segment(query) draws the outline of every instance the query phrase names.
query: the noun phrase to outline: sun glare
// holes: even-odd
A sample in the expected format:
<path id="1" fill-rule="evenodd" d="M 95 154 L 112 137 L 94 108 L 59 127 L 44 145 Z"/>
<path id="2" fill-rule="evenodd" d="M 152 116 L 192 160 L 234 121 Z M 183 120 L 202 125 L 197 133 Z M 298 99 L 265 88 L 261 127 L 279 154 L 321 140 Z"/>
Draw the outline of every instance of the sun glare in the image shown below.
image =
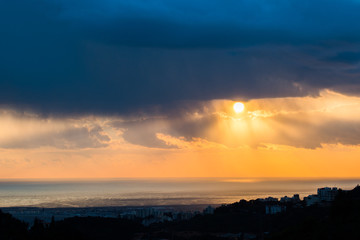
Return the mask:
<path id="1" fill-rule="evenodd" d="M 233 107 L 235 112 L 238 113 L 243 112 L 244 108 L 244 104 L 240 102 L 236 102 Z"/>

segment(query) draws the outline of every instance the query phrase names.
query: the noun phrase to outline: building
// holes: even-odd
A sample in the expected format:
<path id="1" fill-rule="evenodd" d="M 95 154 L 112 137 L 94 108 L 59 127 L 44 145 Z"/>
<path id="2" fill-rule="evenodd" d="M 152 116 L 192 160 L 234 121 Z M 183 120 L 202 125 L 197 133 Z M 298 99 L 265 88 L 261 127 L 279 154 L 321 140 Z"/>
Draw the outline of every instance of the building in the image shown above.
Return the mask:
<path id="1" fill-rule="evenodd" d="M 264 199 L 266 203 L 267 202 L 278 202 L 278 198 L 270 197 L 268 197 Z"/>
<path id="2" fill-rule="evenodd" d="M 147 207 L 139 209 L 136 212 L 136 216 L 140 218 L 146 218 L 151 216 L 155 216 L 155 210 L 152 208 L 145 208 Z"/>
<path id="3" fill-rule="evenodd" d="M 301 201 L 299 195 L 300 194 L 294 194 L 294 196 L 293 197 L 289 197 L 285 196 L 280 199 L 280 202 L 285 203 L 299 203 Z"/>
<path id="4" fill-rule="evenodd" d="M 265 212 L 267 215 L 271 214 L 269 215 L 280 213 L 286 211 L 286 206 L 274 205 L 267 205 L 265 208 Z"/>
<path id="5" fill-rule="evenodd" d="M 301 201 L 300 198 L 299 194 L 294 194 L 293 199 L 292 197 L 293 201 L 293 202 L 297 203 Z"/>
<path id="6" fill-rule="evenodd" d="M 263 199 L 265 198 L 260 198 L 256 199 L 257 201 L 264 202 L 278 202 L 279 201 L 278 198 L 270 197 L 266 197 L 268 198 Z"/>
<path id="7" fill-rule="evenodd" d="M 289 202 L 291 202 L 291 198 L 287 196 L 283 196 L 285 197 L 281 197 L 280 202 L 284 203 Z"/>
<path id="8" fill-rule="evenodd" d="M 310 206 L 316 204 L 321 204 L 321 203 L 334 201 L 336 196 L 338 193 L 338 189 L 335 187 L 331 188 L 329 187 L 325 187 L 323 188 L 318 188 L 317 191 L 317 195 L 309 195 L 309 196 L 304 198 L 304 202 L 305 201 L 307 206 Z"/>
<path id="9" fill-rule="evenodd" d="M 203 214 L 214 214 L 214 210 L 215 210 L 213 207 L 209 206 L 203 210 Z"/>
<path id="10" fill-rule="evenodd" d="M 328 202 L 330 201 L 334 201 L 335 198 L 338 193 L 338 189 L 335 187 L 331 188 L 327 187 L 323 188 L 320 188 L 317 190 L 318 196 L 320 199 L 320 201 L 324 201 Z"/>
<path id="11" fill-rule="evenodd" d="M 309 206 L 320 203 L 321 201 L 318 195 L 309 195 L 309 196 L 304 198 L 304 200 L 306 204 L 306 206 Z"/>

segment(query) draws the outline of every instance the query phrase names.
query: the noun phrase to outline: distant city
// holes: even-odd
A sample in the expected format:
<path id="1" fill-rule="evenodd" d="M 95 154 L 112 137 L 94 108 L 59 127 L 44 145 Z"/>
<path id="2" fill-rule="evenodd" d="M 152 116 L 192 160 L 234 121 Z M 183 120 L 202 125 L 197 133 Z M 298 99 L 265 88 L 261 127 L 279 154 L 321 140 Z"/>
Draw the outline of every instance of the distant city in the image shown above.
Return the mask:
<path id="1" fill-rule="evenodd" d="M 150 224 L 171 221 L 188 220 L 198 215 L 214 214 L 215 208 L 220 205 L 178 205 L 176 206 L 150 206 L 108 207 L 96 207 L 74 208 L 48 208 L 26 207 L 16 207 L 2 208 L 2 211 L 9 213 L 20 220 L 26 222 L 31 226 L 35 218 L 42 220 L 46 224 L 50 224 L 51 219 L 53 218 L 57 221 L 73 217 L 94 217 L 119 218 L 132 220 L 137 219 L 141 219 L 141 223 L 145 226 L 149 226 Z M 265 203 L 265 214 L 277 214 L 286 211 L 287 207 L 287 204 L 291 203 L 293 207 L 298 208 L 308 207 L 314 205 L 329 205 L 335 198 L 339 190 L 338 188 L 334 187 L 317 188 L 317 194 L 308 195 L 301 200 L 299 194 L 295 194 L 291 197 L 286 196 L 279 198 L 270 197 L 264 198 L 260 198 L 250 201 L 253 201 Z"/>
<path id="2" fill-rule="evenodd" d="M 316 194 L 311 194 L 301 199 L 299 194 L 277 198 L 271 196 L 249 200 L 243 199 L 233 203 L 220 205 L 129 206 L 108 207 L 60 208 L 12 207 L 0 209 L 0 239 L 57 240 L 66 239 L 100 240 L 104 239 L 153 240 L 200 240 L 274 240 L 353 239 L 360 239 L 360 187 L 358 184 L 353 190 L 345 190 L 335 187 L 326 187 L 318 188 Z"/>

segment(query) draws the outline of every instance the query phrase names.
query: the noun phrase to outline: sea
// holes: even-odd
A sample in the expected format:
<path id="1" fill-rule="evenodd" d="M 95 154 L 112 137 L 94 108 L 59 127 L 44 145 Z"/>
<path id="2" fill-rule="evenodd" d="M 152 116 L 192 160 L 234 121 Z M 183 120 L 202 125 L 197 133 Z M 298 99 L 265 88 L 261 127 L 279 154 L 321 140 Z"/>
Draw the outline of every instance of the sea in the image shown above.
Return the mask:
<path id="1" fill-rule="evenodd" d="M 233 203 L 243 199 L 247 200 L 270 197 L 269 196 L 278 198 L 299 194 L 301 198 L 311 194 L 316 194 L 317 188 L 326 187 L 335 187 L 350 190 L 360 183 L 360 179 L 335 179 L 261 178 L 167 178 L 159 179 L 68 179 L 64 180 L 4 179 L 0 180 L 0 207 L 29 207 L 52 208 L 68 208 L 126 206 L 154 206 L 177 205 L 194 205 L 203 204 L 216 205 Z"/>

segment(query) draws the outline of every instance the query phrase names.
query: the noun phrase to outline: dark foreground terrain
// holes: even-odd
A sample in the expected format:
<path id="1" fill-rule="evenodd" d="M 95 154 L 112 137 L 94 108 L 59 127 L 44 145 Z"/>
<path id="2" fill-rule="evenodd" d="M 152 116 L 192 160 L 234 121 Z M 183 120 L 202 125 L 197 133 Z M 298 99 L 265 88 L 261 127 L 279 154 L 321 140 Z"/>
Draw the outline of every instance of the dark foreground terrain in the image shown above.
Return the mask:
<path id="1" fill-rule="evenodd" d="M 306 207 L 304 202 L 292 203 L 283 203 L 283 207 L 287 210 L 274 214 L 266 214 L 265 209 L 269 204 L 258 200 L 248 201 L 242 200 L 238 202 L 216 208 L 214 214 L 197 215 L 189 220 L 182 220 L 152 224 L 146 227 L 137 219 L 130 220 L 118 218 L 86 217 L 74 217 L 45 224 L 41 220 L 36 220 L 31 228 L 26 224 L 14 218 L 9 214 L 0 211 L 0 240 L 15 239 L 82 239 L 86 240 L 99 239 L 199 239 L 289 239 L 297 240 L 312 239 L 360 239 L 360 188 L 359 186 L 350 191 L 339 191 L 334 202 Z"/>

